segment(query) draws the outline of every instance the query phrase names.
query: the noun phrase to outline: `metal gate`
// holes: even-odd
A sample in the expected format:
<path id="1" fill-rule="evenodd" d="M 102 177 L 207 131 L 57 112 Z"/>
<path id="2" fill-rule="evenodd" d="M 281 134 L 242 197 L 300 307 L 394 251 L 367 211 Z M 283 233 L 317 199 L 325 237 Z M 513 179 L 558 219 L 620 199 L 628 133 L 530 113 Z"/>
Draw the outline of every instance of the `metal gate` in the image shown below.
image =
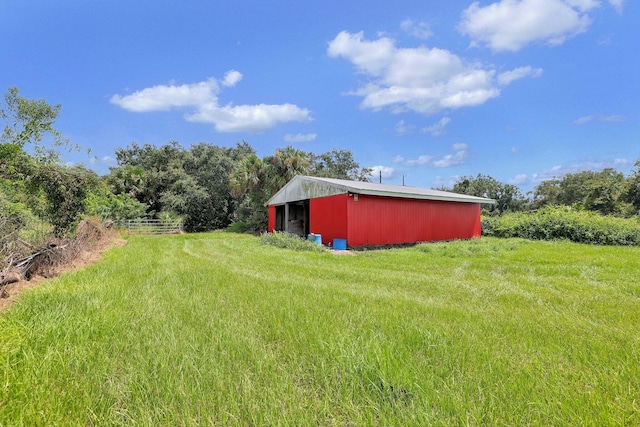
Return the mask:
<path id="1" fill-rule="evenodd" d="M 126 220 L 122 225 L 129 234 L 169 234 L 179 233 L 183 231 L 183 222 L 181 221 L 164 220 L 156 219 L 138 219 L 134 220 Z"/>

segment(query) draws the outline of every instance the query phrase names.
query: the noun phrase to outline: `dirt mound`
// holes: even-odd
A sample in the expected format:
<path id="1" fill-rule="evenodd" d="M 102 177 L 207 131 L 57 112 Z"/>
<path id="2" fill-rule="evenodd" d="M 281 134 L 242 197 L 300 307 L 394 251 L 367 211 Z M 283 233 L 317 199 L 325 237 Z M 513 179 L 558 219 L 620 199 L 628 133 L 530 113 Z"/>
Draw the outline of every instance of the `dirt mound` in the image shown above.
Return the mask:
<path id="1" fill-rule="evenodd" d="M 0 271 L 0 310 L 7 308 L 15 302 L 15 296 L 25 289 L 33 288 L 44 279 L 53 277 L 60 273 L 89 265 L 98 261 L 105 250 L 116 245 L 120 246 L 127 244 L 125 240 L 116 238 L 115 232 L 110 227 L 106 227 L 98 221 L 93 219 L 88 219 L 81 222 L 78 226 L 74 237 L 69 239 L 52 239 L 40 248 L 29 255 L 19 260 L 9 262 L 8 266 Z"/>

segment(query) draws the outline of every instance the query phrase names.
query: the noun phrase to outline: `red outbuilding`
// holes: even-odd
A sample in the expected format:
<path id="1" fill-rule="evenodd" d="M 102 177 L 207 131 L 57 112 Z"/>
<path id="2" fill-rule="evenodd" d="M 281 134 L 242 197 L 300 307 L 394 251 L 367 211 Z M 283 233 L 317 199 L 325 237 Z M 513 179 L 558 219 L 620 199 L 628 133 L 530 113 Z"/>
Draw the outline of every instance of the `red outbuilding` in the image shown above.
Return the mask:
<path id="1" fill-rule="evenodd" d="M 480 216 L 481 204 L 495 204 L 495 200 L 448 192 L 414 187 L 305 176 L 296 176 L 269 200 L 269 231 L 286 231 L 303 236 L 310 234 L 321 235 L 322 244 L 332 244 L 335 239 L 345 239 L 348 246 L 381 245 L 473 238 L 481 236 L 481 221 Z"/>

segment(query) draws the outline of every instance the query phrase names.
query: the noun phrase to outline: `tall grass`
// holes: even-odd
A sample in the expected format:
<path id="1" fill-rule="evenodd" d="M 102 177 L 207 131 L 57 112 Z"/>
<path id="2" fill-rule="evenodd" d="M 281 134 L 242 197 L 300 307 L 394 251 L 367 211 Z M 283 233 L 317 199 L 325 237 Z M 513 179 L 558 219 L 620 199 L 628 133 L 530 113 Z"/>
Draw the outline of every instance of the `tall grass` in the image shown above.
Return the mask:
<path id="1" fill-rule="evenodd" d="M 127 246 L 109 251 L 99 264 L 55 279 L 22 296 L 18 305 L 0 316 L 0 425 L 594 425 L 640 425 L 640 366 L 638 248 L 577 245 L 572 243 L 493 239 L 421 245 L 410 249 L 362 252 L 350 258 L 325 252 L 303 252 L 260 245 L 259 238 L 236 234 L 216 233 L 154 237 L 131 236 Z"/>

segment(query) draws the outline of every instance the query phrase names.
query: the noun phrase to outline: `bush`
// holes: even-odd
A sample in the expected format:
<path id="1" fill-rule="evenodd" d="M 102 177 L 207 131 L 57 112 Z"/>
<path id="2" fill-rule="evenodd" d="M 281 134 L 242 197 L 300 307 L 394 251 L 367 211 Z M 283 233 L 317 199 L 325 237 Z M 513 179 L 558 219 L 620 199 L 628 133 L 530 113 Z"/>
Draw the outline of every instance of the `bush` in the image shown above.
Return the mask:
<path id="1" fill-rule="evenodd" d="M 323 252 L 327 250 L 323 247 L 311 241 L 302 238 L 297 235 L 285 232 L 274 232 L 272 233 L 263 233 L 260 237 L 260 242 L 265 245 L 269 245 L 281 248 L 294 250 L 297 251 L 306 251 Z"/>
<path id="2" fill-rule="evenodd" d="M 146 206 L 130 196 L 129 194 L 121 194 L 115 195 L 105 192 L 93 192 L 88 195 L 86 202 L 86 214 L 90 216 L 97 216 L 102 218 L 103 220 L 110 219 L 117 222 L 127 220 L 142 218 L 146 216 Z"/>
<path id="3" fill-rule="evenodd" d="M 228 226 L 225 231 L 233 233 L 237 233 L 242 234 L 247 233 L 251 231 L 251 224 L 250 224 L 243 222 L 234 222 Z"/>
<path id="4" fill-rule="evenodd" d="M 498 217 L 486 217 L 482 219 L 483 235 L 499 237 L 517 237 L 536 240 L 569 240 L 574 242 L 603 245 L 624 245 L 629 246 L 640 245 L 640 224 L 637 219 L 625 219 L 601 215 L 592 211 L 577 210 L 567 206 L 548 206 L 533 212 L 526 212 L 508 213 Z"/>
<path id="5" fill-rule="evenodd" d="M 34 215 L 24 203 L 13 201 L 8 198 L 0 189 L 0 259 L 9 258 L 18 258 L 27 254 L 32 248 L 40 245 L 51 235 L 52 231 L 51 225 Z"/>

